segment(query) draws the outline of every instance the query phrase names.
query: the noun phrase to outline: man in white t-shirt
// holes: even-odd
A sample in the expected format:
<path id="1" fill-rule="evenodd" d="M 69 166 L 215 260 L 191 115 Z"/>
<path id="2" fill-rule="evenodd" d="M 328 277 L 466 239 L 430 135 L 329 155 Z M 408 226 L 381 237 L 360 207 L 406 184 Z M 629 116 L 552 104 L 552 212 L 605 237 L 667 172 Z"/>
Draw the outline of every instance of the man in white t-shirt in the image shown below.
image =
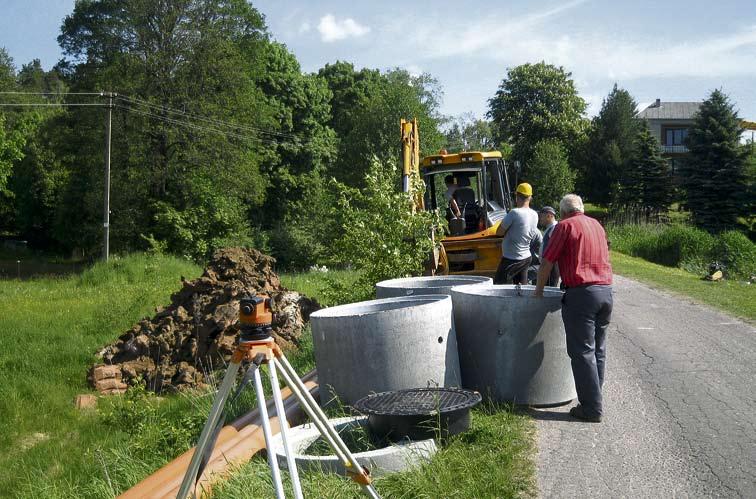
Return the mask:
<path id="1" fill-rule="evenodd" d="M 537 227 L 539 218 L 537 213 L 529 207 L 532 197 L 532 186 L 527 183 L 522 183 L 517 186 L 516 193 L 516 208 L 509 211 L 497 229 L 497 236 L 503 236 L 502 249 L 502 257 L 494 279 L 494 284 L 527 284 L 527 273 L 531 260 L 531 246 L 536 240 L 540 246 L 541 234 Z"/>

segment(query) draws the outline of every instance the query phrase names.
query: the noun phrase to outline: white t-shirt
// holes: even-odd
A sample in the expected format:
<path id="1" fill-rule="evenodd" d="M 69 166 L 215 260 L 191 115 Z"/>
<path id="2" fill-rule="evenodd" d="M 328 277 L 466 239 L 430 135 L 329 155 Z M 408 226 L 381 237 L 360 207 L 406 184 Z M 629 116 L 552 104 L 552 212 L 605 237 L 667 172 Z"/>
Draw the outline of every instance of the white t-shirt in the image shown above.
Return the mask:
<path id="1" fill-rule="evenodd" d="M 445 194 L 445 196 L 447 203 L 450 203 L 453 197 L 455 191 L 457 190 L 458 186 L 453 184 L 449 186 L 447 186 L 447 190 Z"/>
<path id="2" fill-rule="evenodd" d="M 540 232 L 537 227 L 538 221 L 538 216 L 537 212 L 530 208 L 515 208 L 509 211 L 501 223 L 502 228 L 507 230 L 502 243 L 502 248 L 503 256 L 511 260 L 522 260 L 531 256 L 531 244 L 536 238 L 540 240 L 541 236 Z"/>

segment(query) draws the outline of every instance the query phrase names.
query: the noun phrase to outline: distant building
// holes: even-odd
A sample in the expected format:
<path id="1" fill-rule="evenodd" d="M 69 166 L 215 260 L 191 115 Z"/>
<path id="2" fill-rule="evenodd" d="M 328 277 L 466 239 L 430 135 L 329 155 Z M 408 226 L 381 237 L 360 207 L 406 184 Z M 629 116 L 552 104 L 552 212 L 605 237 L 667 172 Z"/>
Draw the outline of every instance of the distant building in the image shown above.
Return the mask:
<path id="1" fill-rule="evenodd" d="M 659 98 L 656 101 L 638 113 L 638 117 L 647 121 L 651 133 L 659 141 L 662 154 L 668 158 L 673 175 L 679 168 L 681 159 L 688 153 L 688 149 L 685 145 L 685 140 L 691 127 L 694 122 L 693 118 L 701 106 L 701 102 L 662 102 Z"/>

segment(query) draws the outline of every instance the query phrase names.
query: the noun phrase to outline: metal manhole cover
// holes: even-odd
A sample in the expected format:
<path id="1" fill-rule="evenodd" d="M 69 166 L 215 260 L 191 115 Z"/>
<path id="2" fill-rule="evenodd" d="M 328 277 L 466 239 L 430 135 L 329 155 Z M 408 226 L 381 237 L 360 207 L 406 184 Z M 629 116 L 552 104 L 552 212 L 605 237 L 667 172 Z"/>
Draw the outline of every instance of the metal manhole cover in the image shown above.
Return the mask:
<path id="1" fill-rule="evenodd" d="M 360 412 L 367 415 L 396 416 L 418 416 L 438 414 L 443 414 L 463 409 L 468 409 L 481 402 L 481 394 L 470 390 L 447 388 L 418 388 L 386 392 L 370 395 L 359 400 L 354 404 L 354 408 Z"/>

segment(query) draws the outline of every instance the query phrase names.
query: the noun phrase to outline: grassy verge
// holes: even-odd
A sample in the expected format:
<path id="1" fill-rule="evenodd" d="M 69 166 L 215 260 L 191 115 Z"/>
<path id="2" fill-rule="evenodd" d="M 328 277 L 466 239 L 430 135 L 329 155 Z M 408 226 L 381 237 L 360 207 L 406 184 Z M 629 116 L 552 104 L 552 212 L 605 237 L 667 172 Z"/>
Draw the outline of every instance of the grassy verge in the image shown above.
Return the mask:
<path id="1" fill-rule="evenodd" d="M 189 279 L 199 274 L 199 267 L 179 259 L 138 255 L 94 266 L 79 276 L 0 282 L 0 423 L 0 497 L 106 498 L 118 495 L 188 448 L 196 441 L 214 392 L 190 392 L 160 398 L 142 389 L 131 389 L 125 396 L 101 398 L 96 410 L 76 410 L 73 403 L 76 394 L 91 393 L 84 378 L 98 348 L 108 342 L 140 318 L 151 314 L 155 306 L 167 304 L 182 275 Z M 450 441 L 433 460 L 420 469 L 378 480 L 378 487 L 384 496 L 427 497 L 508 497 L 527 494 L 533 491 L 532 424 L 527 416 L 489 408 L 475 410 L 473 430 Z M 220 490 L 221 497 L 257 497 L 271 494 L 266 461 L 257 457 Z M 332 272 L 282 275 L 283 285 L 328 303 L 326 278 L 347 284 L 357 278 L 353 272 Z M 359 494 L 356 485 L 339 477 L 315 474 L 304 479 L 310 497 L 351 497 Z M 305 333 L 300 350 L 287 354 L 298 372 L 303 373 L 314 367 L 311 335 Z M 254 392 L 248 391 L 231 410 L 230 419 L 253 407 Z"/>
<path id="2" fill-rule="evenodd" d="M 614 251 L 611 258 L 613 269 L 615 273 L 643 281 L 655 287 L 685 295 L 750 321 L 756 321 L 756 285 L 750 285 L 744 282 L 730 281 L 711 282 L 703 280 L 698 276 L 680 269 L 668 267 L 652 263 L 642 259 Z"/>
<path id="3" fill-rule="evenodd" d="M 429 462 L 415 469 L 377 479 L 374 486 L 383 497 L 440 498 L 526 497 L 534 495 L 535 466 L 532 460 L 534 444 L 533 424 L 528 416 L 512 412 L 506 408 L 489 406 L 473 410 L 472 430 L 451 438 Z M 272 497 L 274 493 L 266 460 L 258 456 L 241 468 L 231 479 L 215 490 L 214 498 L 222 499 L 245 497 Z M 304 497 L 353 498 L 362 497 L 360 487 L 346 478 L 312 471 L 301 476 Z"/>
<path id="4" fill-rule="evenodd" d="M 103 476 L 104 449 L 124 448 L 131 437 L 128 433 L 103 423 L 95 411 L 79 411 L 73 407 L 76 394 L 91 392 L 86 385 L 86 370 L 93 362 L 96 349 L 114 338 L 138 319 L 151 313 L 156 305 L 167 303 L 171 292 L 178 288 L 180 274 L 190 278 L 199 274 L 199 267 L 182 260 L 165 257 L 132 256 L 126 259 L 96 265 L 79 276 L 37 279 L 29 281 L 0 281 L 0 370 L 3 374 L 0 386 L 0 484 L 0 497 L 55 497 L 108 496 L 107 490 L 93 484 L 94 478 Z"/>
<path id="5" fill-rule="evenodd" d="M 349 286 L 355 283 L 359 277 L 359 273 L 355 271 L 339 270 L 330 270 L 326 272 L 312 271 L 304 273 L 284 273 L 280 275 L 281 284 L 285 287 L 297 291 L 311 298 L 315 299 L 321 304 L 327 306 L 336 305 L 334 299 L 328 291 L 329 283 L 335 282 Z"/>

